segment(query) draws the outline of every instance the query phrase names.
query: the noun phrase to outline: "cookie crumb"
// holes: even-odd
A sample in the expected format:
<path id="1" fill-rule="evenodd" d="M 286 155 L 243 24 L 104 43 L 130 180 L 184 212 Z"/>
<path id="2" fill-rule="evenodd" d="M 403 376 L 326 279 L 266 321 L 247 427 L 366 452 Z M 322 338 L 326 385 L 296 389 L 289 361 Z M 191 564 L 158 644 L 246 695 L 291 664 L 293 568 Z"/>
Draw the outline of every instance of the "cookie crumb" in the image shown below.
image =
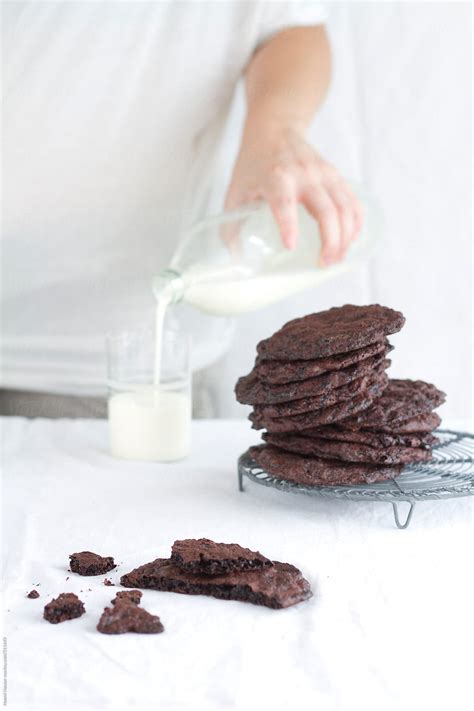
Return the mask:
<path id="1" fill-rule="evenodd" d="M 33 589 L 27 594 L 27 596 L 28 598 L 33 599 L 39 598 L 40 596 L 37 590 Z"/>

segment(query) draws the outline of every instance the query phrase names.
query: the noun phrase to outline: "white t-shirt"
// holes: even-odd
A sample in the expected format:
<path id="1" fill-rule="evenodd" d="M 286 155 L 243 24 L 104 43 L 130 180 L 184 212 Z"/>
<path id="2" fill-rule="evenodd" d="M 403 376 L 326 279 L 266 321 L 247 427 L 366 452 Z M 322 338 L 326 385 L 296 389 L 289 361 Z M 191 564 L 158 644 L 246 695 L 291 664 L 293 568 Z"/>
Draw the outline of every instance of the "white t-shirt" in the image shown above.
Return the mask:
<path id="1" fill-rule="evenodd" d="M 56 392 L 93 394 L 102 390 L 104 382 L 104 333 L 139 322 L 142 315 L 150 307 L 152 275 L 167 264 L 184 220 L 186 224 L 203 211 L 213 179 L 213 163 L 238 79 L 257 46 L 287 26 L 318 24 L 323 20 L 323 10 L 318 2 L 34 2 L 3 2 L 3 164 L 4 198 L 2 233 L 2 386 Z"/>

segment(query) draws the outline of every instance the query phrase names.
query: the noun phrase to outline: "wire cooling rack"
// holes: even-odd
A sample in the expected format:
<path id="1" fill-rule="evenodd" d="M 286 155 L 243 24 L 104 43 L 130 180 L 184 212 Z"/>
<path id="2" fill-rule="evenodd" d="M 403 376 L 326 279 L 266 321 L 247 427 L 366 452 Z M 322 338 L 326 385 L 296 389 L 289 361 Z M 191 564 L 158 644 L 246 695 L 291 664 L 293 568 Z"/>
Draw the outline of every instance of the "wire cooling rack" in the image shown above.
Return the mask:
<path id="1" fill-rule="evenodd" d="M 407 465 L 399 477 L 379 483 L 348 486 L 318 486 L 312 487 L 298 484 L 274 477 L 266 472 L 246 453 L 238 459 L 238 476 L 239 490 L 244 491 L 243 481 L 244 477 L 256 483 L 286 492 L 303 494 L 328 498 L 338 498 L 361 501 L 379 501 L 392 503 L 395 523 L 399 529 L 406 529 L 411 521 L 415 505 L 418 501 L 466 496 L 474 494 L 474 435 L 450 430 L 438 430 L 434 433 L 439 439 L 439 443 L 433 447 L 433 461 Z M 399 502 L 406 502 L 410 504 L 406 519 L 402 522 L 399 517 L 398 506 Z"/>

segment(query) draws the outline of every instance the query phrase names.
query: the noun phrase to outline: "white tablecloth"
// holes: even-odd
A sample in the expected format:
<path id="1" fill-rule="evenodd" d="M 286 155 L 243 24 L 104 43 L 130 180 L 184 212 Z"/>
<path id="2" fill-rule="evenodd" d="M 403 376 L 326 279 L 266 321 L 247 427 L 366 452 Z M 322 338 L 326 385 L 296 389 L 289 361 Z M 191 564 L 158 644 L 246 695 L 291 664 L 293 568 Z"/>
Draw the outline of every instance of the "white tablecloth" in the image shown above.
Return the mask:
<path id="1" fill-rule="evenodd" d="M 257 436 L 245 421 L 196 421 L 192 454 L 185 462 L 164 465 L 113 460 L 107 452 L 106 422 L 3 419 L 5 558 L 5 621 L 8 705 L 13 708 L 90 709 L 121 706 L 189 709 L 318 708 L 324 710 L 446 708 L 462 711 L 472 708 L 472 661 L 474 578 L 472 559 L 474 499 L 418 503 L 410 528 L 401 532 L 394 527 L 390 504 L 320 500 L 277 492 L 248 482 L 244 493 L 237 490 L 236 458 Z M 275 559 L 295 563 L 312 583 L 314 598 L 293 608 L 277 611 L 241 603 L 145 590 L 142 606 L 161 617 L 166 629 L 163 635 L 102 636 L 95 629 L 100 614 L 118 588 L 103 586 L 103 577 L 83 578 L 68 572 L 68 553 L 86 549 L 115 557 L 120 566 L 108 576 L 117 584 L 121 574 L 158 556 L 167 556 L 175 538 L 206 536 L 218 541 L 238 542 Z M 43 604 L 64 590 L 78 592 L 88 611 L 80 619 L 53 626 L 42 619 Z M 41 597 L 35 601 L 24 596 L 37 582 Z"/>

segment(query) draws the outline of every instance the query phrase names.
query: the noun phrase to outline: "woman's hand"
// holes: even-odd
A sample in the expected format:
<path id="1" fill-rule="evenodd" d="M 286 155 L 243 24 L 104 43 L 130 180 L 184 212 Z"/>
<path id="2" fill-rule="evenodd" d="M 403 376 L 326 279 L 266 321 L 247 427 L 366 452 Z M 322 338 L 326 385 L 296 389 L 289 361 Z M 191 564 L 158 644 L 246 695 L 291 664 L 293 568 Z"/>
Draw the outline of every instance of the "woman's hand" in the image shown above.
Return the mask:
<path id="1" fill-rule="evenodd" d="M 283 242 L 287 248 L 292 249 L 296 245 L 298 236 L 298 222 L 297 205 L 301 202 L 318 223 L 322 242 L 320 261 L 321 266 L 326 266 L 342 259 L 348 247 L 360 231 L 363 219 L 361 206 L 348 184 L 334 167 L 323 159 L 305 140 L 303 127 L 292 125 L 272 125 L 267 122 L 260 126 L 246 126 L 224 206 L 229 209 L 260 200 L 266 201 L 270 206 L 280 229 Z"/>

